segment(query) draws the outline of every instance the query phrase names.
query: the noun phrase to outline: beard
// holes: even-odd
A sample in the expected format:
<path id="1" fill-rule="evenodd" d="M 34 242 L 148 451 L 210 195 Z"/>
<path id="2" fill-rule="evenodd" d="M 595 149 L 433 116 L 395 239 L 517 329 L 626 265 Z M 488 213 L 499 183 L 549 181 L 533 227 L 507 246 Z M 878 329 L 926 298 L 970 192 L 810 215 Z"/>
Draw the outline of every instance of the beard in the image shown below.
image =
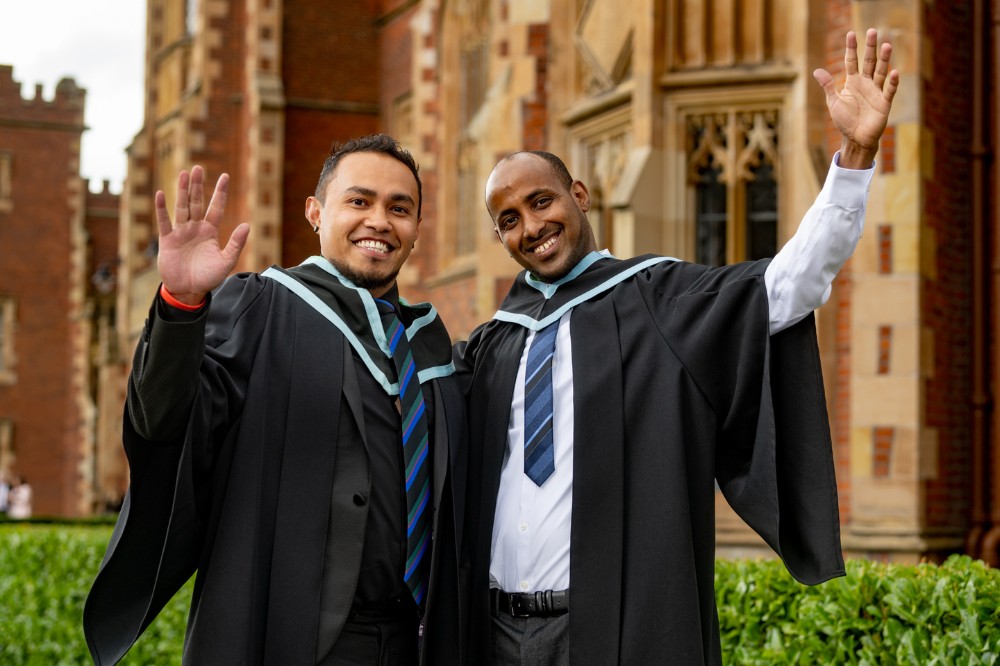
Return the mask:
<path id="1" fill-rule="evenodd" d="M 573 248 L 571 253 L 567 256 L 562 265 L 550 271 L 537 275 L 543 282 L 550 283 L 554 282 L 566 276 L 581 261 L 590 253 L 591 249 L 585 238 L 582 236 Z"/>
<path id="2" fill-rule="evenodd" d="M 338 260 L 332 259 L 330 261 L 341 274 L 353 283 L 356 287 L 370 291 L 376 291 L 386 289 L 394 283 L 398 274 L 398 269 L 394 270 L 387 274 L 374 271 L 368 271 L 358 270 Z"/>

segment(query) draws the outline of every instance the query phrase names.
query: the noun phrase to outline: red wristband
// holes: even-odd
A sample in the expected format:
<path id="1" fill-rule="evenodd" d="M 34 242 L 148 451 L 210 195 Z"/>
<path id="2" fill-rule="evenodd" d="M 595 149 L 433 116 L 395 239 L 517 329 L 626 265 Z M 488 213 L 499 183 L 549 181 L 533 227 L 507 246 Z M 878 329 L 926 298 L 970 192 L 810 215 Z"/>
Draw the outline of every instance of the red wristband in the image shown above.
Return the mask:
<path id="1" fill-rule="evenodd" d="M 199 310 L 205 305 L 206 299 L 203 299 L 198 305 L 190 305 L 177 300 L 167 289 L 165 285 L 161 284 L 160 291 L 160 296 L 168 305 L 185 311 L 192 312 Z"/>

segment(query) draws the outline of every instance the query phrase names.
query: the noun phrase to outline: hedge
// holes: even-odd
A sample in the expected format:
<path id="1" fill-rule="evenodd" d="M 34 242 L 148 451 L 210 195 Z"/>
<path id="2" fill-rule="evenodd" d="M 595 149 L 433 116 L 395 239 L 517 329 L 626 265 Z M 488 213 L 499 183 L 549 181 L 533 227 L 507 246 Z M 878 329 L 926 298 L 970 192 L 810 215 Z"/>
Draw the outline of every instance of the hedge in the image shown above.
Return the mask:
<path id="1" fill-rule="evenodd" d="M 810 588 L 796 583 L 778 562 L 718 561 L 716 569 L 716 593 L 724 653 L 733 664 L 856 664 L 866 666 L 889 664 L 943 665 L 1000 664 L 1000 571 L 968 557 L 953 555 L 940 566 L 928 563 L 912 566 L 885 564 L 862 560 L 848 561 L 847 576 Z"/>
<path id="2" fill-rule="evenodd" d="M 848 561 L 848 576 L 814 587 L 800 586 L 777 561 L 718 561 L 716 568 L 716 588 L 723 652 L 727 664 L 856 664 L 866 666 L 889 664 L 1000 664 L 1000 572 L 964 556 L 952 556 L 944 564 L 890 565 L 861 560 Z M 0 664 L 78 664 L 90 661 L 81 629 L 83 603 L 111 532 L 108 526 L 0 524 Z M 179 664 L 191 587 L 190 582 L 168 605 L 123 661 L 127 664 Z"/>
<path id="3" fill-rule="evenodd" d="M 0 525 L 0 664 L 9 665 L 74 665 L 91 663 L 82 628 L 82 612 L 87 593 L 98 569 L 111 533 L 110 526 L 67 526 L 6 523 Z M 125 664 L 180 664 L 183 639 L 191 591 L 191 582 L 174 598 L 121 662 Z"/>

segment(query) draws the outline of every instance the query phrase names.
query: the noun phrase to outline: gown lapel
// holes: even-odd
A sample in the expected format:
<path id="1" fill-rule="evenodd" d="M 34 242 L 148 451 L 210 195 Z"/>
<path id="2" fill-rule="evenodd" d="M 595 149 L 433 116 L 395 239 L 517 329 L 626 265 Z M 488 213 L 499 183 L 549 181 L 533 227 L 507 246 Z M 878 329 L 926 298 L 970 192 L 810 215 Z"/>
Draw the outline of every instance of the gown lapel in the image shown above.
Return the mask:
<path id="1" fill-rule="evenodd" d="M 612 299 L 608 298 L 587 305 L 586 317 L 571 317 L 574 397 L 574 447 L 570 590 L 570 663 L 618 663 L 619 654 L 624 512 L 624 451 L 621 445 L 625 429 L 623 407 L 620 397 L 624 395 L 619 335 Z"/>

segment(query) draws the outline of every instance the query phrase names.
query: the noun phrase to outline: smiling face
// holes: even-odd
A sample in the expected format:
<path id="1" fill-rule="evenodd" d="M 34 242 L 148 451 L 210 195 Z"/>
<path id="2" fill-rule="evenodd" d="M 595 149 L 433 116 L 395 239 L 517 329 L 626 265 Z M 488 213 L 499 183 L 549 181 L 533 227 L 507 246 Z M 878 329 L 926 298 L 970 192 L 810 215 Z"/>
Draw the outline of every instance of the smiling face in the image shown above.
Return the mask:
<path id="1" fill-rule="evenodd" d="M 596 242 L 586 214 L 589 209 L 589 193 L 581 181 L 573 181 L 568 185 L 545 159 L 531 153 L 520 153 L 500 162 L 489 177 L 486 188 L 486 203 L 499 237 L 513 258 L 542 281 L 552 282 L 564 276 L 590 252 L 596 250 Z"/>
<path id="2" fill-rule="evenodd" d="M 316 197 L 308 197 L 306 204 L 306 216 L 310 223 L 318 228 L 322 255 L 357 286 L 369 290 L 373 296 L 379 297 L 391 287 L 418 237 L 420 219 L 418 215 L 419 194 L 415 178 L 407 166 L 391 156 L 376 152 L 356 152 L 342 157 L 327 185 L 322 201 Z"/>

